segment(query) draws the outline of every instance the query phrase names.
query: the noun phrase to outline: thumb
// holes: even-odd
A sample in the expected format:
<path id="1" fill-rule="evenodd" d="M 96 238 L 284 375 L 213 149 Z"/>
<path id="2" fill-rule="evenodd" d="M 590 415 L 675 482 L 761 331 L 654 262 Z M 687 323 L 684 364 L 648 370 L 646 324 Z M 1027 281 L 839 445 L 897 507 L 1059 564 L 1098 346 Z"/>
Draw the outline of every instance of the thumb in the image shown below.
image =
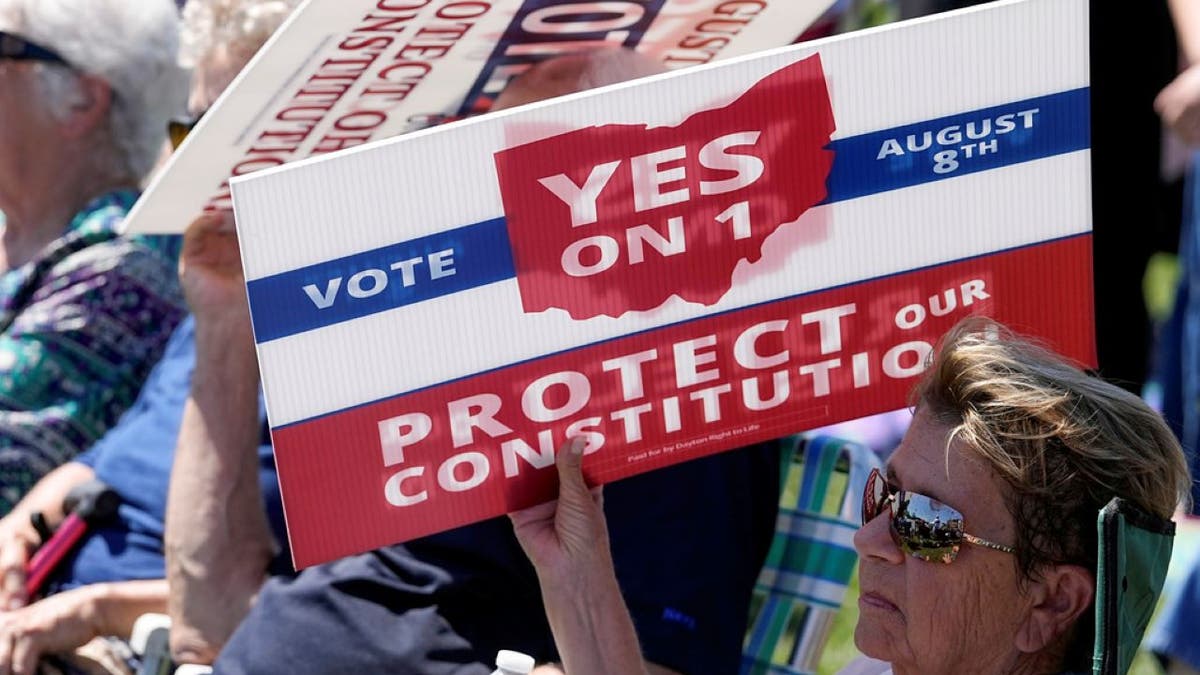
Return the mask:
<path id="1" fill-rule="evenodd" d="M 582 457 L 587 444 L 585 437 L 578 436 L 571 439 L 560 451 L 556 460 L 556 465 L 560 483 L 559 500 L 567 500 L 576 503 L 584 499 L 591 499 L 589 491 L 582 473 Z"/>
<path id="2" fill-rule="evenodd" d="M 595 547 L 598 541 L 606 541 L 606 528 L 603 512 L 597 500 L 586 484 L 582 470 L 583 453 L 587 444 L 583 437 L 574 437 L 560 451 L 556 461 L 559 479 L 559 492 L 554 523 L 560 545 L 569 557 L 580 559 Z"/>

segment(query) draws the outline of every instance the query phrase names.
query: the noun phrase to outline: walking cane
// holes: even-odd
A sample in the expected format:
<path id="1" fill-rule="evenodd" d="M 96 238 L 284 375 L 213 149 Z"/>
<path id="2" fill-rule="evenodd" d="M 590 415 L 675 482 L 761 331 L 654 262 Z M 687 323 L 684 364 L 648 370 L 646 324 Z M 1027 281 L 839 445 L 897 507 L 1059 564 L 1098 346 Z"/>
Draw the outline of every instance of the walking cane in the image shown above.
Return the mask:
<path id="1" fill-rule="evenodd" d="M 103 523 L 114 516 L 120 503 L 120 496 L 98 479 L 74 487 L 64 500 L 64 510 L 68 515 L 57 529 L 36 551 L 26 567 L 26 593 L 31 599 L 38 593 L 49 576 L 78 542 L 89 528 Z M 35 514 L 35 527 L 37 518 L 41 514 Z"/>

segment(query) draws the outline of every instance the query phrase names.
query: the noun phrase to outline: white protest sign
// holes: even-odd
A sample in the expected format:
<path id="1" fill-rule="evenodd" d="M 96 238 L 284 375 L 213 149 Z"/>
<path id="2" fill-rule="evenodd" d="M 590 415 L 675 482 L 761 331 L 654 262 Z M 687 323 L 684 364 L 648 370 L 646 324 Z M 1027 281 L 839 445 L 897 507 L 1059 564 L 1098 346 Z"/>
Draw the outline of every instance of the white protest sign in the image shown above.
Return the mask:
<path id="1" fill-rule="evenodd" d="M 535 63 L 552 56 L 602 45 L 628 46 L 659 58 L 668 68 L 679 68 L 792 43 L 834 0 L 628 0 L 597 2 L 562 0 L 311 0 L 300 6 L 207 113 L 132 210 L 125 223 L 127 233 L 180 233 L 201 210 L 229 209 L 228 178 L 343 149 L 487 110 L 508 81 Z"/>
<path id="2" fill-rule="evenodd" d="M 292 546 L 297 564 L 306 565 L 480 520 L 543 500 L 554 493 L 553 451 L 570 435 L 588 438 L 585 473 L 599 483 L 813 427 L 901 407 L 940 334 L 966 315 L 983 313 L 1042 338 L 1078 361 L 1093 361 L 1087 0 L 1031 0 L 1000 3 L 641 80 L 432 129 L 232 181 L 245 270 Z"/>

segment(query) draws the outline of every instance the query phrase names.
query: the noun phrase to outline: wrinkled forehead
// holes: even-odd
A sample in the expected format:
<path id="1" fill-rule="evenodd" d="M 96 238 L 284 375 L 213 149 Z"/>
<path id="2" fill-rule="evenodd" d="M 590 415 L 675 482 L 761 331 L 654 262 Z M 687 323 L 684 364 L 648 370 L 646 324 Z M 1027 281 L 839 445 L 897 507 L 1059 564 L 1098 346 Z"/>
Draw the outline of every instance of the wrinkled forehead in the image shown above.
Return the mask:
<path id="1" fill-rule="evenodd" d="M 954 506 L 962 511 L 964 506 L 979 499 L 982 495 L 995 496 L 997 488 L 994 473 L 991 466 L 960 439 L 952 437 L 953 426 L 937 419 L 923 404 L 917 410 L 901 443 L 889 458 L 886 472 L 889 481 L 906 490 L 923 494 Z"/>

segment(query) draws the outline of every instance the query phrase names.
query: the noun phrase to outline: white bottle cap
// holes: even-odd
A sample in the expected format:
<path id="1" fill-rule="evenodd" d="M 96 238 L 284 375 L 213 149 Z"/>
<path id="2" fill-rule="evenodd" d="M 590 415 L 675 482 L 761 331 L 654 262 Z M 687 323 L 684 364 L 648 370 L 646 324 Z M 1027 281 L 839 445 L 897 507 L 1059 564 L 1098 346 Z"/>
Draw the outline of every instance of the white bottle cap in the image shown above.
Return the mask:
<path id="1" fill-rule="evenodd" d="M 171 624 L 169 616 L 159 613 L 147 613 L 139 616 L 132 629 L 130 644 L 135 653 L 144 654 L 146 650 L 152 633 L 157 630 L 169 631 Z"/>
<path id="2" fill-rule="evenodd" d="M 500 669 L 506 673 L 512 673 L 512 675 L 527 675 L 532 672 L 535 665 L 535 659 L 532 657 L 523 653 L 509 650 L 501 650 L 497 653 L 495 665 Z"/>

